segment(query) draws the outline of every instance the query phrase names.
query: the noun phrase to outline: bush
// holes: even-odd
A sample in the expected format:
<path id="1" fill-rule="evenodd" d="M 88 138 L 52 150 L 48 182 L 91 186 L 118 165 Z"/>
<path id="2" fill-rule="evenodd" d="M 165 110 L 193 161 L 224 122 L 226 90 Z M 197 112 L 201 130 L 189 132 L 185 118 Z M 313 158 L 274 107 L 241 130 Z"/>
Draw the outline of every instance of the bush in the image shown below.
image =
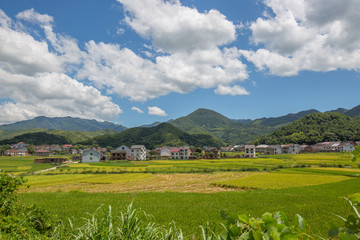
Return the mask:
<path id="1" fill-rule="evenodd" d="M 30 239 L 40 235 L 50 236 L 58 223 L 55 217 L 50 215 L 45 211 L 39 208 L 35 205 L 31 206 L 25 206 L 17 201 L 16 191 L 20 186 L 26 182 L 22 177 L 16 177 L 0 171 L 0 239 Z"/>

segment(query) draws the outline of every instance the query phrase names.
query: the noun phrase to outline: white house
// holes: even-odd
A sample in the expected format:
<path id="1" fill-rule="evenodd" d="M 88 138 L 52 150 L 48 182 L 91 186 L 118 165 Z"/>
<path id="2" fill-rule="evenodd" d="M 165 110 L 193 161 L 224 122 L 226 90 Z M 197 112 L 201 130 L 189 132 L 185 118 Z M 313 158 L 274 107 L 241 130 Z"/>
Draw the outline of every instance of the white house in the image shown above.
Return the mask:
<path id="1" fill-rule="evenodd" d="M 93 149 L 89 149 L 91 150 L 85 150 L 83 151 L 82 160 L 81 162 L 83 163 L 86 162 L 100 162 L 101 155 L 100 152 L 97 151 Z"/>
<path id="2" fill-rule="evenodd" d="M 133 160 L 142 161 L 146 160 L 146 149 L 144 145 L 132 145 L 130 149 L 130 159 Z"/>
<path id="3" fill-rule="evenodd" d="M 353 152 L 351 151 L 355 150 L 355 146 L 351 143 L 348 143 L 344 142 L 340 144 L 340 151 L 345 152 Z"/>
<path id="4" fill-rule="evenodd" d="M 256 156 L 256 150 L 255 145 L 245 145 L 244 149 L 245 151 L 244 157 L 249 158 L 255 158 Z"/>
<path id="5" fill-rule="evenodd" d="M 161 158 L 170 158 L 171 154 L 171 148 L 167 147 L 162 147 L 161 149 L 160 147 L 159 154 Z"/>
<path id="6" fill-rule="evenodd" d="M 298 144 L 286 144 L 288 145 L 284 145 L 280 146 L 282 147 L 282 152 L 285 154 L 299 154 L 301 149 L 300 145 Z"/>

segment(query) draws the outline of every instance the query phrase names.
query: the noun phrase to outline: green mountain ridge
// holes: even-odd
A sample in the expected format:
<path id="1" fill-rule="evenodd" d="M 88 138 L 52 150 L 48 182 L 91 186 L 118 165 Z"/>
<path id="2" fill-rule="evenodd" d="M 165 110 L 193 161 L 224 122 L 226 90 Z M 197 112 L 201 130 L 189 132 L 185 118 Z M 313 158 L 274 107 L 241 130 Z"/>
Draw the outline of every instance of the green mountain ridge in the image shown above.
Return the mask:
<path id="1" fill-rule="evenodd" d="M 212 110 L 206 109 L 199 109 L 184 117 L 178 118 L 168 123 L 184 131 L 191 133 L 196 133 L 209 134 L 216 137 L 225 142 L 229 144 L 243 144 L 253 140 L 262 135 L 271 132 L 277 128 L 261 125 L 249 124 L 245 124 L 239 123 L 224 116 Z"/>
<path id="2" fill-rule="evenodd" d="M 47 134 L 65 138 L 66 143 L 70 143 L 73 144 L 79 142 L 86 141 L 100 135 L 110 134 L 117 133 L 117 131 L 111 129 L 107 129 L 91 132 L 80 131 L 76 130 L 72 131 L 61 130 L 53 129 L 53 130 L 37 128 L 37 129 L 14 131 L 4 132 L 6 131 L 0 131 L 0 141 L 8 140 L 12 143 L 20 142 L 20 141 L 24 142 L 28 142 L 28 138 L 32 136 L 31 134 L 40 133 L 45 133 Z M 53 143 L 49 142 L 48 145 Z"/>
<path id="3" fill-rule="evenodd" d="M 30 120 L 27 120 L 10 124 L 0 125 L 0 130 L 5 131 L 16 131 L 34 129 L 40 128 L 45 129 L 53 129 L 70 131 L 74 130 L 81 131 L 86 131 L 90 132 L 102 130 L 107 129 L 112 129 L 116 131 L 120 132 L 126 129 L 126 127 L 109 122 L 101 122 L 94 120 L 85 119 L 69 117 L 57 117 L 53 118 L 41 116 Z"/>
<path id="4" fill-rule="evenodd" d="M 286 125 L 270 134 L 261 137 L 252 142 L 257 145 L 260 144 L 285 144 L 289 143 L 302 144 L 314 144 L 319 142 L 334 141 L 356 141 L 360 140 L 360 120 L 341 113 L 333 112 L 328 112 L 324 113 L 315 113 L 307 115 L 302 118 L 287 125 Z"/>
<path id="5" fill-rule="evenodd" d="M 97 144 L 103 147 L 111 146 L 115 148 L 121 145 L 126 145 L 128 146 L 141 144 L 146 146 L 146 148 L 151 149 L 162 146 L 182 146 L 186 145 L 191 146 L 215 146 L 219 147 L 225 145 L 225 143 L 218 139 L 210 135 L 206 134 L 190 134 L 183 131 L 175 127 L 168 123 L 163 123 L 153 127 L 137 127 L 129 129 L 119 133 L 100 136 L 96 137 L 91 140 L 81 143 L 84 144 Z"/>

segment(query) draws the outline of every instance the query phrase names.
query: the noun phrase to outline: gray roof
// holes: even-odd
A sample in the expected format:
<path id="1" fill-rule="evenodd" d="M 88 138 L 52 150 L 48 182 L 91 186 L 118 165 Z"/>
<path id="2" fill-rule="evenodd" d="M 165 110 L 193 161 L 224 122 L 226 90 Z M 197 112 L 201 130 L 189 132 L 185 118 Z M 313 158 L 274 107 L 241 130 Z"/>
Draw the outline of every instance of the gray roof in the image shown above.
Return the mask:
<path id="1" fill-rule="evenodd" d="M 140 148 L 145 148 L 145 146 L 143 145 L 133 145 L 132 144 L 131 149 Z"/>

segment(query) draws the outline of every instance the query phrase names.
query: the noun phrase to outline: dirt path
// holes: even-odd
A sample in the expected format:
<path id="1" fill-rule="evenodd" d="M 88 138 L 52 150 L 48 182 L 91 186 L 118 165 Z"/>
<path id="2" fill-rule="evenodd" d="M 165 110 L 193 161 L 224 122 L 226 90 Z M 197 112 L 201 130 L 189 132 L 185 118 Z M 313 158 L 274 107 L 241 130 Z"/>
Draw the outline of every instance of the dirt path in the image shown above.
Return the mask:
<path id="1" fill-rule="evenodd" d="M 60 167 L 66 166 L 74 163 L 79 163 L 77 162 L 71 162 L 67 163 L 57 166 L 42 170 L 40 170 L 33 173 L 36 174 L 48 171 L 55 170 Z"/>

